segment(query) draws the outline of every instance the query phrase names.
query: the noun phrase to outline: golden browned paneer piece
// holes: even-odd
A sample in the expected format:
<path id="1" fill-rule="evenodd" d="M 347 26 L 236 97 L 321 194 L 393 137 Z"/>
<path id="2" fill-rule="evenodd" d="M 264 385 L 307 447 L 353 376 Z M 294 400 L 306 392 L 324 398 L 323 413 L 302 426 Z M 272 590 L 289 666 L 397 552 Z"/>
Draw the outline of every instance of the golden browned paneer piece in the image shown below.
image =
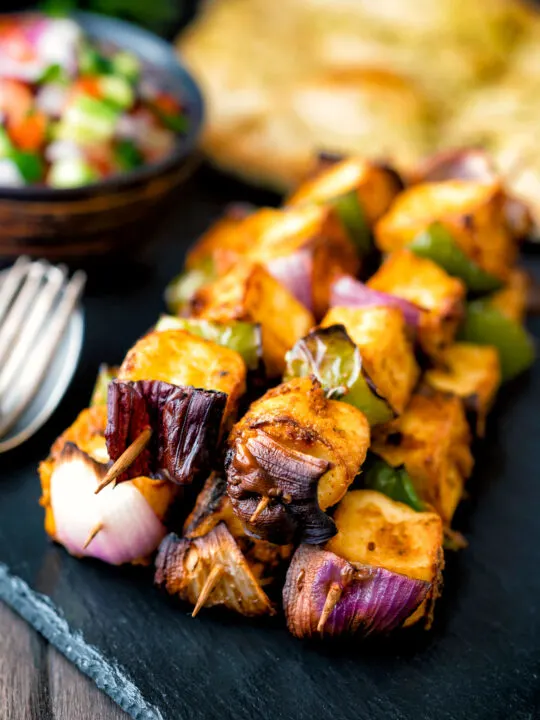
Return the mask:
<path id="1" fill-rule="evenodd" d="M 440 517 L 435 512 L 419 512 L 378 492 L 370 490 L 354 490 L 347 493 L 335 511 L 334 518 L 338 531 L 328 542 L 324 548 L 351 562 L 378 566 L 414 578 L 429 581 L 432 585 L 429 597 L 404 624 L 410 625 L 425 617 L 427 626 L 431 622 L 434 603 L 440 593 L 441 575 L 444 564 L 443 543 L 443 529 Z"/>
<path id="2" fill-rule="evenodd" d="M 260 324 L 262 333 L 263 357 L 268 377 L 279 377 L 285 369 L 285 353 L 314 325 L 314 317 L 293 295 L 260 265 L 244 262 L 238 264 L 219 279 L 205 286 L 196 293 L 192 303 L 192 312 L 195 317 L 224 322 L 235 320 L 241 320 Z"/>
<path id="3" fill-rule="evenodd" d="M 408 300 L 423 310 L 418 331 L 418 340 L 425 353 L 436 360 L 448 345 L 453 342 L 459 323 L 463 316 L 466 291 L 464 284 L 459 280 L 450 276 L 431 260 L 418 257 L 408 250 L 402 250 L 392 254 L 388 258 L 367 283 L 369 287 Z"/>
<path id="4" fill-rule="evenodd" d="M 231 206 L 225 212 L 191 247 L 186 255 L 185 266 L 186 270 L 197 269 L 214 258 L 215 252 L 221 249 L 225 250 L 230 249 L 241 254 L 245 248 L 243 244 L 243 233 L 239 231 L 244 221 L 250 214 L 248 208 L 242 210 L 243 206 Z"/>
<path id="5" fill-rule="evenodd" d="M 501 371 L 499 357 L 496 348 L 489 346 L 482 346 L 470 343 L 460 342 L 449 346 L 443 354 L 441 367 L 428 369 L 424 375 L 424 381 L 435 390 L 452 393 L 462 399 L 467 410 L 472 413 L 476 421 L 476 432 L 481 438 L 484 434 L 487 415 L 491 408 L 501 381 Z"/>
<path id="6" fill-rule="evenodd" d="M 284 544 L 299 536 L 309 542 L 318 542 L 330 537 L 334 530 L 333 522 L 323 511 L 339 502 L 354 479 L 364 461 L 370 440 L 369 424 L 361 412 L 349 404 L 327 399 L 318 381 L 308 376 L 291 380 L 267 392 L 262 398 L 251 405 L 249 411 L 234 427 L 230 435 L 227 462 L 228 492 L 236 512 L 250 532 L 269 541 Z"/>
<path id="7" fill-rule="evenodd" d="M 130 349 L 119 370 L 117 378 L 119 382 L 146 380 L 157 380 L 180 386 L 190 386 L 227 393 L 227 403 L 223 421 L 224 425 L 235 418 L 240 400 L 246 389 L 246 369 L 244 361 L 237 352 L 182 330 L 168 330 L 159 332 L 153 331 L 144 336 Z"/>
<path id="8" fill-rule="evenodd" d="M 387 167 L 381 164 L 362 157 L 355 156 L 340 160 L 328 166 L 303 182 L 287 201 L 287 205 L 292 206 L 311 202 L 318 204 L 325 203 L 351 192 L 355 192 L 364 215 L 370 227 L 385 213 L 402 187 L 395 173 Z"/>
<path id="9" fill-rule="evenodd" d="M 329 290 L 332 278 L 336 274 L 347 272 L 354 274 L 358 270 L 359 262 L 356 252 L 343 227 L 333 219 L 331 212 L 323 206 L 310 205 L 301 207 L 279 209 L 263 208 L 247 217 L 240 223 L 232 226 L 220 225 L 219 231 L 206 235 L 188 255 L 187 267 L 196 267 L 210 258 L 220 274 L 241 259 L 263 265 L 320 318 L 328 307 Z"/>
<path id="10" fill-rule="evenodd" d="M 474 461 L 470 448 L 471 436 L 461 399 L 441 392 L 429 391 L 425 394 L 414 394 L 404 414 L 382 427 L 375 433 L 371 450 L 394 467 L 404 465 L 421 500 L 431 505 L 440 515 L 445 525 L 450 526 L 453 515 L 462 495 L 465 480 L 471 474 Z"/>
<path id="11" fill-rule="evenodd" d="M 389 211 L 376 225 L 375 232 L 377 246 L 385 253 L 390 253 L 405 247 L 420 233 L 436 222 L 444 226 L 464 253 L 486 272 L 504 281 L 508 276 L 516 256 L 516 245 L 508 229 L 505 212 L 506 196 L 498 183 L 487 183 L 463 180 L 449 180 L 441 182 L 420 184 L 411 187 L 399 195 Z"/>
<path id="12" fill-rule="evenodd" d="M 506 286 L 491 296 L 490 301 L 501 313 L 510 319 L 520 323 L 524 321 L 527 305 L 527 299 L 530 283 L 530 279 L 526 272 L 518 268 L 515 268 L 511 270 Z"/>
<path id="13" fill-rule="evenodd" d="M 377 393 L 383 397 L 397 414 L 402 413 L 419 378 L 419 369 L 414 356 L 412 345 L 406 335 L 406 327 L 403 315 L 397 308 L 382 307 L 351 308 L 347 307 L 335 307 L 330 309 L 321 322 L 322 328 L 337 324 L 343 325 L 352 341 L 359 347 L 363 368 L 375 386 Z"/>

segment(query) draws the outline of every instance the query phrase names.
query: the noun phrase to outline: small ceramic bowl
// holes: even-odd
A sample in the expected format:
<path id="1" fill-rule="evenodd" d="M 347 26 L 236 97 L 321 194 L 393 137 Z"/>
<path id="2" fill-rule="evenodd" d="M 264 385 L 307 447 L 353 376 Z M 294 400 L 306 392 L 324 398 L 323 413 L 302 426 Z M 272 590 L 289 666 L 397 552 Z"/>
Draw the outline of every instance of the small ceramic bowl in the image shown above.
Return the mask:
<path id="1" fill-rule="evenodd" d="M 0 188 L 0 258 L 11 258 L 22 254 L 55 260 L 62 259 L 73 262 L 95 258 L 106 254 L 131 252 L 134 246 L 151 239 L 164 204 L 174 190 L 190 173 L 197 161 L 196 145 L 203 124 L 203 100 L 197 84 L 167 42 L 143 29 L 124 21 L 89 13 L 77 12 L 72 15 L 89 36 L 133 52 L 156 71 L 160 86 L 181 99 L 190 120 L 188 135 L 180 138 L 173 152 L 161 161 L 78 188 L 62 189 L 34 186 L 19 188 Z"/>

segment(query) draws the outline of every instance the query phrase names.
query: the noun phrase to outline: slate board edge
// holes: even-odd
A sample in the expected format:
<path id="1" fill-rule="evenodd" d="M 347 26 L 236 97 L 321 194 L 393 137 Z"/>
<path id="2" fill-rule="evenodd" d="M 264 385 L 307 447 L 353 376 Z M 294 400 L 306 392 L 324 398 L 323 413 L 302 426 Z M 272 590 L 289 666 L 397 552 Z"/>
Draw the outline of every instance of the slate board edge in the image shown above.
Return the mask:
<path id="1" fill-rule="evenodd" d="M 27 622 L 84 674 L 88 677 L 118 705 L 135 720 L 164 720 L 159 709 L 147 702 L 137 687 L 119 666 L 106 661 L 96 648 L 86 642 L 81 632 L 73 632 L 65 619 L 49 598 L 32 590 L 21 578 L 11 574 L 5 564 L 0 563 L 0 598 Z"/>

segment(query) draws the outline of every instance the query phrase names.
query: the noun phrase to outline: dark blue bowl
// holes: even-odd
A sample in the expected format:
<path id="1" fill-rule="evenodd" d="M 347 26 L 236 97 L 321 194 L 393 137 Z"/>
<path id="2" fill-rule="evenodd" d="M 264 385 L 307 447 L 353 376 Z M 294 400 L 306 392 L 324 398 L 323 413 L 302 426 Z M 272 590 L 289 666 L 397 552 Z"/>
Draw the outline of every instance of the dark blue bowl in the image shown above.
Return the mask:
<path id="1" fill-rule="evenodd" d="M 204 104 L 198 85 L 167 42 L 146 30 L 121 20 L 86 12 L 77 12 L 72 15 L 89 36 L 103 43 L 134 52 L 155 76 L 157 84 L 181 100 L 190 121 L 187 134 L 179 137 L 174 150 L 163 160 L 77 188 L 57 189 L 41 186 L 31 186 L 20 188 L 0 188 L 0 257 L 13 257 L 21 254 L 76 261 L 83 258 L 103 256 L 112 252 L 123 252 L 152 237 L 164 203 L 190 173 L 199 158 L 196 149 L 204 118 Z"/>

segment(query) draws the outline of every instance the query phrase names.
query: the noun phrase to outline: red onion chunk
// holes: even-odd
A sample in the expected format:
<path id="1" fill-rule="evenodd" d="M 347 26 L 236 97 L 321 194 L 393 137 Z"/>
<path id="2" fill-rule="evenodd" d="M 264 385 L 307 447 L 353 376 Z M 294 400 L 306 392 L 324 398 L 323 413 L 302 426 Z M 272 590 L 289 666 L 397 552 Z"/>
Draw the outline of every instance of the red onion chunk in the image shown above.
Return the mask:
<path id="1" fill-rule="evenodd" d="M 419 307 L 404 299 L 382 292 L 374 290 L 350 276 L 342 275 L 333 282 L 331 287 L 330 302 L 330 307 L 353 307 L 362 308 L 378 306 L 395 307 L 402 311 L 406 323 L 416 329 L 420 322 L 422 311 Z"/>
<path id="2" fill-rule="evenodd" d="M 175 386 L 165 382 L 149 381 L 126 382 L 114 381 L 109 384 L 108 395 L 108 422 L 106 432 L 107 447 L 110 458 L 115 461 L 144 430 L 150 427 L 153 432 L 150 442 L 124 474 L 118 478 L 119 483 L 139 476 L 155 477 L 170 480 L 181 485 L 187 485 L 208 475 L 215 457 L 222 418 L 227 398 L 225 393 L 209 390 Z"/>
<path id="3" fill-rule="evenodd" d="M 365 637 L 371 634 L 386 633 L 400 626 L 416 609 L 426 597 L 431 587 L 430 583 L 412 578 L 378 567 L 349 562 L 333 553 L 308 545 L 301 545 L 296 552 L 289 568 L 283 592 L 283 603 L 289 631 L 298 638 L 322 635 L 329 637 L 358 634 Z"/>
<path id="4" fill-rule="evenodd" d="M 295 297 L 300 302 L 309 310 L 313 310 L 312 276 L 313 270 L 313 260 L 311 251 L 307 249 L 301 249 L 291 255 L 276 258 L 267 262 L 266 267 L 273 277 L 288 289 Z"/>
<path id="5" fill-rule="evenodd" d="M 126 482 L 114 489 L 110 485 L 96 496 L 95 489 L 106 474 L 107 466 L 96 462 L 71 443 L 67 443 L 58 459 L 51 477 L 50 496 L 55 525 L 55 539 L 71 553 L 77 556 L 94 557 L 110 564 L 118 565 L 144 559 L 156 550 L 166 533 L 166 529 L 144 497 L 132 482 Z M 92 531 L 102 526 L 89 544 L 84 547 Z"/>
<path id="6" fill-rule="evenodd" d="M 442 152 L 427 158 L 423 165 L 419 170 L 417 180 L 421 182 L 439 182 L 451 179 L 467 180 L 483 182 L 490 182 L 496 180 L 497 174 L 489 155 L 480 148 L 463 148 Z"/>

